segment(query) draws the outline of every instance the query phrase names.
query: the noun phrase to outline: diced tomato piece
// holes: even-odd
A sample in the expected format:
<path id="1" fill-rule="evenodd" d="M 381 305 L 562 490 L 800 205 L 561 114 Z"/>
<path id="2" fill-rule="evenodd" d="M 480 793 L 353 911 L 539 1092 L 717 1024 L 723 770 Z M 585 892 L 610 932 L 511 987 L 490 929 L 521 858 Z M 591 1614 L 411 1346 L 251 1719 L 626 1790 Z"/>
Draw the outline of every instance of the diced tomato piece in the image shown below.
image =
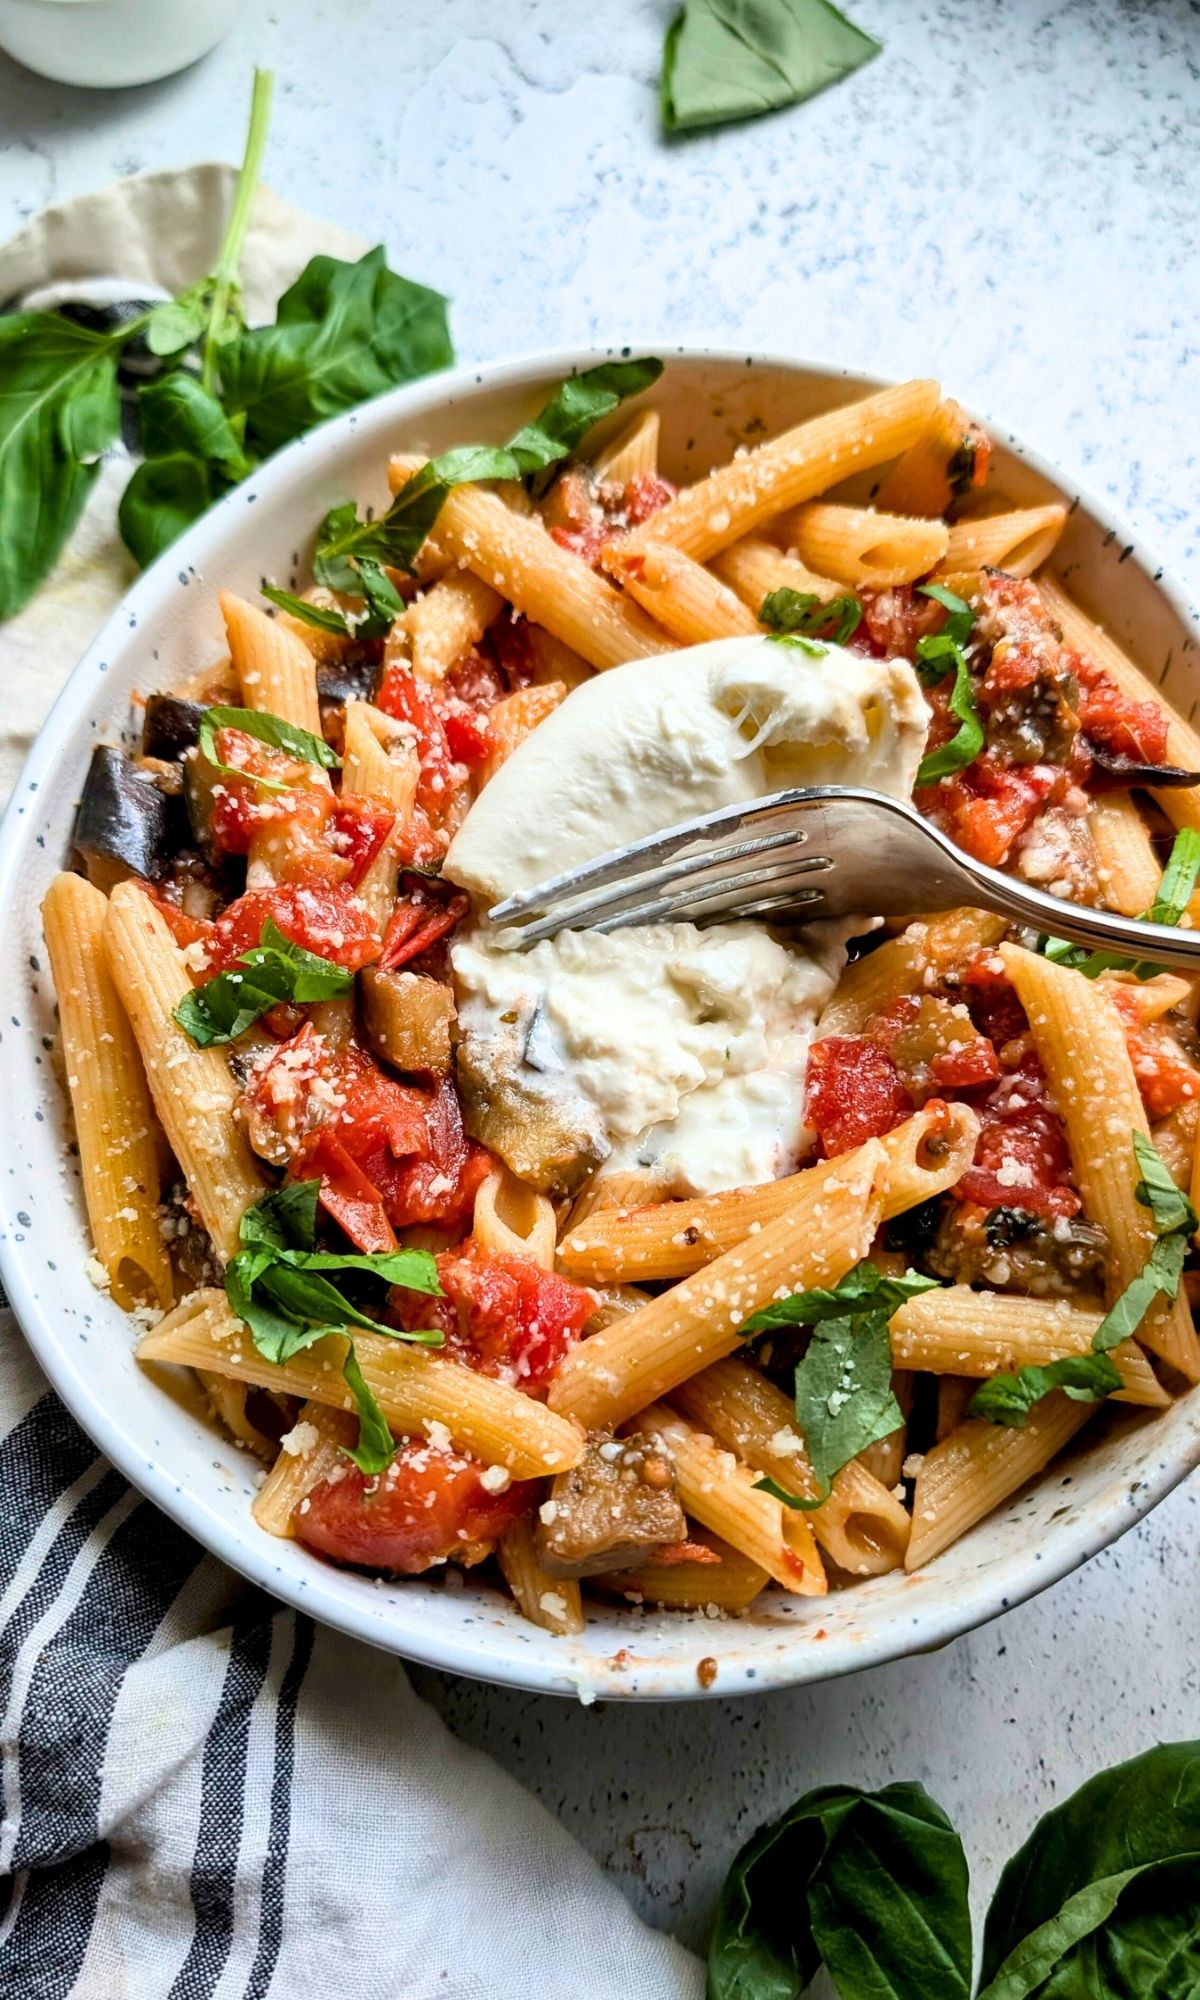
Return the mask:
<path id="1" fill-rule="evenodd" d="M 1169 1036 L 1151 1025 L 1146 1027 L 1126 1026 L 1126 1041 L 1133 1068 L 1148 1116 L 1152 1119 L 1162 1118 L 1181 1105 L 1196 1102 L 1200 1096 L 1200 1073 Z"/>
<path id="2" fill-rule="evenodd" d="M 215 923 L 209 951 L 210 962 L 206 977 L 225 969 L 259 943 L 264 924 L 269 918 L 289 941 L 353 971 L 379 957 L 380 941 L 373 916 L 349 886 L 312 886 L 282 884 L 271 888 L 250 891 L 232 903 Z"/>
<path id="3" fill-rule="evenodd" d="M 578 528 L 569 528 L 557 525 L 551 526 L 549 532 L 553 540 L 561 547 L 576 555 L 590 567 L 596 567 L 602 548 L 614 537 L 614 529 L 610 523 L 603 519 Z"/>
<path id="4" fill-rule="evenodd" d="M 402 1445 L 391 1465 L 378 1478 L 368 1479 L 348 1461 L 345 1472 L 316 1486 L 295 1518 L 296 1536 L 309 1547 L 337 1562 L 414 1575 L 448 1559 L 471 1565 L 487 1555 L 497 1538 L 531 1504 L 535 1482 L 514 1482 L 498 1493 L 483 1485 L 484 1466 L 474 1458 L 418 1440 Z"/>
<path id="5" fill-rule="evenodd" d="M 1060 772 L 1048 766 L 1003 767 L 985 753 L 966 769 L 922 790 L 915 799 L 921 811 L 942 824 L 961 847 L 984 863 L 998 868 L 1006 861 L 1016 840 L 1032 823 L 1060 779 Z"/>
<path id="6" fill-rule="evenodd" d="M 396 663 L 386 669 L 376 701 L 377 707 L 394 719 L 409 723 L 416 732 L 420 774 L 416 800 L 435 825 L 440 823 L 463 776 L 457 771 L 441 716 L 429 690 L 406 666 Z"/>
<path id="7" fill-rule="evenodd" d="M 1125 695 L 1113 680 L 1089 658 L 1071 649 L 1064 649 L 1064 663 L 1068 663 L 1080 686 L 1079 715 L 1084 734 L 1116 755 L 1147 764 L 1162 764 L 1167 760 L 1168 721 L 1162 708 L 1155 700 L 1137 701 Z"/>
<path id="8" fill-rule="evenodd" d="M 808 1052 L 805 1121 L 816 1130 L 826 1156 L 834 1156 L 892 1130 L 914 1111 L 913 1103 L 894 1062 L 882 1047 L 862 1036 L 830 1036 L 814 1044 Z"/>
<path id="9" fill-rule="evenodd" d="M 407 893 L 396 903 L 385 935 L 380 963 L 382 970 L 394 970 L 422 954 L 456 927 L 469 908 L 469 898 L 465 893 L 452 891 L 452 884 L 441 890 L 410 876 L 406 885 Z"/>
<path id="10" fill-rule="evenodd" d="M 357 887 L 386 840 L 396 818 L 395 810 L 382 800 L 356 794 L 342 794 L 335 802 L 329 815 L 327 836 L 334 854 L 348 864 L 347 881 L 351 887 Z"/>
<path id="11" fill-rule="evenodd" d="M 909 584 L 877 590 L 864 589 L 858 593 L 863 606 L 863 621 L 852 638 L 851 644 L 883 657 L 915 659 L 917 641 L 940 630 L 946 621 L 947 612 L 936 600 L 920 594 Z"/>
<path id="12" fill-rule="evenodd" d="M 630 527 L 639 525 L 666 506 L 676 495 L 677 489 L 672 483 L 654 472 L 644 471 L 634 475 L 625 485 L 623 510 Z"/>
<path id="13" fill-rule="evenodd" d="M 491 741 L 485 718 L 465 707 L 446 711 L 443 720 L 447 743 L 452 757 L 458 762 L 474 768 L 482 764 L 490 753 Z"/>
<path id="14" fill-rule="evenodd" d="M 465 1136 L 456 1088 L 450 1078 L 443 1078 L 432 1091 L 415 1093 L 423 1099 L 425 1130 L 423 1149 L 403 1157 L 394 1151 L 391 1158 L 380 1159 L 378 1151 L 362 1159 L 364 1170 L 378 1186 L 393 1224 L 398 1228 L 420 1224 L 459 1228 L 469 1217 L 477 1190 L 495 1164 L 486 1149 Z"/>
<path id="15" fill-rule="evenodd" d="M 396 1238 L 378 1189 L 351 1156 L 344 1145 L 331 1134 L 322 1132 L 306 1152 L 303 1166 L 296 1178 L 307 1179 L 320 1177 L 320 1203 L 359 1250 L 372 1255 L 395 1248 Z"/>
<path id="16" fill-rule="evenodd" d="M 1007 1206 L 1055 1216 L 1073 1217 L 1081 1207 L 1080 1195 L 1069 1185 L 1071 1158 L 1062 1124 L 1047 1100 L 1046 1078 L 1035 1056 L 1028 1056 L 1019 1068 L 1004 1078 L 982 1108 L 982 1124 L 973 1165 L 954 1188 L 957 1199 L 987 1208 Z"/>
<path id="17" fill-rule="evenodd" d="M 199 940 L 211 945 L 215 927 L 211 920 L 190 916 L 156 886 L 134 876 L 134 883 L 154 904 L 167 923 L 176 942 L 185 949 Z"/>
<path id="18" fill-rule="evenodd" d="M 487 1254 L 471 1243 L 466 1249 L 447 1252 L 438 1257 L 439 1277 L 445 1296 L 439 1300 L 397 1290 L 392 1294 L 403 1323 L 411 1329 L 437 1324 L 446 1335 L 446 1352 L 482 1373 L 502 1378 L 533 1394 L 544 1389 L 597 1305 L 593 1293 L 519 1255 Z"/>
<path id="19" fill-rule="evenodd" d="M 997 1080 L 1001 1074 L 1000 1064 L 991 1041 L 982 1035 L 959 1049 L 953 1049 L 934 1056 L 930 1066 L 934 1080 L 942 1089 L 969 1090 Z"/>

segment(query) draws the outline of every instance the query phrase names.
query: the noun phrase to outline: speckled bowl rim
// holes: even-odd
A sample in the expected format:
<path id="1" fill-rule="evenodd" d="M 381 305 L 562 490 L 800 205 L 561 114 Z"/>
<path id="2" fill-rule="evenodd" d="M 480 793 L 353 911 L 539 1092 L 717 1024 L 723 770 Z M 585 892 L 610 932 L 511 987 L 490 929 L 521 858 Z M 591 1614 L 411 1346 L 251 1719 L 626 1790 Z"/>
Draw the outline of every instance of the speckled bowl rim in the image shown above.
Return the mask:
<path id="1" fill-rule="evenodd" d="M 1200 1411 L 1172 1452 L 1148 1453 L 1144 1477 L 1116 1482 L 1102 1504 L 996 1568 L 971 1588 L 915 1611 L 905 1630 L 814 1646 L 799 1625 L 771 1652 L 737 1657 L 736 1637 L 754 1624 L 677 1618 L 678 1658 L 645 1657 L 639 1672 L 622 1655 L 588 1652 L 586 1640 L 563 1642 L 525 1624 L 521 1644 L 497 1650 L 479 1617 L 467 1617 L 455 1638 L 423 1632 L 418 1604 L 407 1617 L 403 1586 L 381 1603 L 354 1577 L 312 1559 L 302 1579 L 287 1575 L 273 1559 L 277 1544 L 256 1526 L 246 1506 L 230 1513 L 180 1486 L 169 1466 L 146 1457 L 146 1441 L 100 1398 L 100 1380 L 56 1331 L 52 1305 L 20 1246 L 18 1204 L 5 1176 L 0 1177 L 0 1277 L 30 1346 L 57 1393 L 98 1447 L 135 1487 L 228 1566 L 286 1603 L 364 1641 L 416 1662 L 503 1685 L 591 1698 L 683 1699 L 735 1695 L 816 1682 L 939 1648 L 1069 1575 L 1137 1523 L 1200 1463 Z M 479 388 L 512 392 L 628 352 L 655 352 L 676 360 L 872 387 L 887 387 L 886 379 L 802 358 L 653 340 L 528 353 L 483 365 L 459 367 L 401 389 L 322 426 L 279 453 L 253 476 L 258 498 L 285 487 L 301 459 L 348 443 L 364 416 L 412 419 Z M 34 822 L 23 805 L 53 770 L 113 661 L 137 644 L 136 627 L 173 587 L 182 568 L 206 569 L 238 531 L 244 489 L 235 489 L 141 576 L 118 605 L 65 684 L 26 761 L 0 828 L 0 925 L 6 924 Z M 1039 478 L 1076 499 L 1142 569 L 1199 645 L 1200 622 L 1155 550 L 1082 484 L 1032 450 L 1005 426 L 988 421 L 988 429 Z M 720 1637 L 721 1667 L 718 1683 L 702 1688 L 695 1673 L 700 1658 L 715 1650 Z M 636 1647 L 637 1623 L 619 1612 L 605 1621 Z M 62 1200 L 64 1230 L 77 1231 L 78 1219 Z M 104 1300 L 102 1309 L 128 1325 L 118 1308 Z"/>

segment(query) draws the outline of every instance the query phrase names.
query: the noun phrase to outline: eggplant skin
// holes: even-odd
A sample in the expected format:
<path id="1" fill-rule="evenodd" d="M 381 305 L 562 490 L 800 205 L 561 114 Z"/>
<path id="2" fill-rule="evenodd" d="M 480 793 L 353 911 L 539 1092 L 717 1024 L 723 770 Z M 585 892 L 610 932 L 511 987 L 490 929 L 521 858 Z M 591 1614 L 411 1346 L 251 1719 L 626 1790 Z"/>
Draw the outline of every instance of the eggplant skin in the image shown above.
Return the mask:
<path id="1" fill-rule="evenodd" d="M 92 884 L 106 893 L 119 881 L 132 875 L 151 881 L 159 879 L 168 868 L 178 845 L 178 806 L 151 779 L 139 774 L 131 759 L 117 747 L 98 745 L 94 750 L 76 816 L 73 842 Z"/>
<path id="2" fill-rule="evenodd" d="M 380 662 L 366 655 L 361 655 L 319 663 L 316 670 L 317 687 L 322 716 L 352 700 L 369 701 L 373 699 L 381 674 Z"/>
<path id="3" fill-rule="evenodd" d="M 152 694 L 146 701 L 141 748 L 143 755 L 167 761 L 177 761 L 198 743 L 200 722 L 204 712 L 203 704 L 167 694 Z"/>

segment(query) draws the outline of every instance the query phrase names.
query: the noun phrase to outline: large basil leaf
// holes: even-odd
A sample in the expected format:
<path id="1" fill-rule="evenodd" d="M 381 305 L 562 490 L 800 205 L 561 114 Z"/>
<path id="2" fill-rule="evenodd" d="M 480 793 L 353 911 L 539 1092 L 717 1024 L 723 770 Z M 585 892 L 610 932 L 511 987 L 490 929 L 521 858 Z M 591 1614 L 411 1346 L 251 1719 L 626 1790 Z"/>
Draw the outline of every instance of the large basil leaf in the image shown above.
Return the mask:
<path id="1" fill-rule="evenodd" d="M 1165 1744 L 1097 1776 L 1044 1816 L 1025 1845 L 1004 1869 L 985 1922 L 982 2000 L 1152 2000 L 1193 2000 L 1200 1987 L 1200 1743 Z"/>
<path id="2" fill-rule="evenodd" d="M 664 47 L 661 96 L 663 122 L 670 131 L 706 127 L 763 113 L 806 99 L 849 74 L 880 52 L 881 45 L 854 25 L 828 0 L 688 0 L 669 30 Z"/>
<path id="3" fill-rule="evenodd" d="M 314 257 L 279 301 L 274 325 L 243 332 L 220 350 L 222 392 L 227 409 L 245 413 L 246 441 L 264 456 L 319 423 L 393 387 L 449 365 L 454 359 L 443 296 L 387 270 L 384 248 L 379 245 L 354 264 L 326 256 Z"/>
<path id="4" fill-rule="evenodd" d="M 961 1842 L 943 1812 L 918 1784 L 894 1784 L 873 1795 L 850 1787 L 824 1787 L 809 1793 L 777 1820 L 759 1831 L 738 1855 L 723 1890 L 709 1957 L 707 2000 L 798 2000 L 824 1962 L 843 2000 L 970 2000 L 971 1949 L 967 1866 Z"/>
<path id="5" fill-rule="evenodd" d="M 14 614 L 51 569 L 81 512 L 97 474 L 99 457 L 115 440 L 121 423 L 116 377 L 121 338 L 99 336 L 53 313 L 29 313 L 0 317 L 0 620 Z"/>

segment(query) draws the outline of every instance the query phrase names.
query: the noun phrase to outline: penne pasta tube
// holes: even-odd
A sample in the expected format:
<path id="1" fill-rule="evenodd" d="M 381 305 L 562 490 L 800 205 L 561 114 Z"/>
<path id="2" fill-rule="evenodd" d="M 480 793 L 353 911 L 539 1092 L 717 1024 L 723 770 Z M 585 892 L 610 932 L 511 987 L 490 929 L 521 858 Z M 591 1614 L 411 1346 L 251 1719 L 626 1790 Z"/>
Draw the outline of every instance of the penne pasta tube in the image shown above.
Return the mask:
<path id="1" fill-rule="evenodd" d="M 453 1361 L 385 1337 L 356 1331 L 354 1341 L 359 1365 L 394 1434 L 419 1436 L 434 1423 L 444 1425 L 455 1445 L 487 1462 L 505 1466 L 516 1480 L 568 1470 L 582 1456 L 582 1438 L 572 1424 L 514 1388 Z M 285 1394 L 315 1400 L 340 1410 L 354 1410 L 354 1400 L 341 1372 L 347 1341 L 332 1333 L 283 1364 L 273 1364 L 257 1351 L 246 1328 L 235 1318 L 222 1291 L 198 1293 L 199 1309 L 181 1308 L 162 1321 L 139 1345 L 138 1360 L 208 1369 Z"/>
<path id="2" fill-rule="evenodd" d="M 782 517 L 773 530 L 779 540 L 813 571 L 830 575 L 849 586 L 882 588 L 910 582 L 932 571 L 946 554 L 949 532 L 942 521 L 885 514 L 873 509 L 813 501 Z"/>
<path id="3" fill-rule="evenodd" d="M 594 670 L 580 654 L 537 624 L 524 619 L 521 628 L 532 684 L 539 686 L 558 684 L 568 692 L 593 677 Z"/>
<path id="4" fill-rule="evenodd" d="M 480 772 L 480 785 L 486 784 L 517 747 L 564 700 L 567 690 L 561 682 L 524 687 L 498 701 L 487 713 L 486 723 L 489 746 L 488 754 Z"/>
<path id="5" fill-rule="evenodd" d="M 593 1207 L 584 1215 L 573 1213 L 559 1246 L 559 1267 L 570 1276 L 594 1284 L 648 1281 L 689 1276 L 787 1214 L 802 1193 L 854 1157 L 849 1154 L 774 1182 L 681 1201 L 653 1202 L 645 1206 Z M 884 1154 L 883 1216 L 900 1213 L 957 1182 L 972 1161 L 978 1130 L 977 1116 L 968 1106 L 933 1103 L 877 1143 Z M 647 1195 L 636 1186 L 624 1192 L 623 1200 L 647 1202 Z M 592 1184 L 597 1191 L 607 1184 L 602 1180 Z"/>
<path id="6" fill-rule="evenodd" d="M 841 587 L 836 580 L 812 572 L 796 556 L 784 553 L 775 542 L 759 536 L 748 536 L 712 558 L 709 567 L 720 580 L 731 588 L 758 619 L 765 599 L 776 590 L 788 588 L 827 602 L 838 594 Z"/>
<path id="7" fill-rule="evenodd" d="M 937 1405 L 935 1437 L 939 1443 L 966 1420 L 967 1407 L 978 1386 L 977 1379 L 948 1374 L 939 1376 L 937 1382 Z"/>
<path id="8" fill-rule="evenodd" d="M 219 1257 L 227 1260 L 238 1249 L 238 1228 L 243 1212 L 268 1191 L 270 1184 L 234 1116 L 239 1090 L 220 1047 L 198 1048 L 174 1021 L 173 1010 L 193 988 L 183 958 L 164 918 L 146 893 L 132 881 L 116 885 L 110 898 L 104 933 L 109 970 L 135 1035 L 158 1116 Z"/>
<path id="9" fill-rule="evenodd" d="M 671 1177 L 661 1170 L 637 1168 L 593 1177 L 574 1201 L 563 1229 L 564 1236 L 570 1233 L 575 1225 L 598 1211 L 626 1210 L 642 1205 L 666 1200 L 671 1183 Z"/>
<path id="10" fill-rule="evenodd" d="M 748 451 L 680 493 L 626 539 L 633 546 L 668 543 L 701 563 L 785 510 L 825 492 L 832 485 L 856 472 L 886 463 L 909 447 L 919 436 L 938 400 L 938 384 L 913 380 L 817 416 Z"/>
<path id="11" fill-rule="evenodd" d="M 1085 655 L 1135 701 L 1156 701 L 1168 720 L 1166 762 L 1191 771 L 1200 770 L 1200 733 L 1179 717 L 1154 684 L 1103 628 L 1091 620 L 1068 596 L 1058 581 L 1047 576 L 1039 576 L 1036 583 L 1044 604 L 1060 628 L 1066 643 Z M 1200 787 L 1165 787 L 1151 792 L 1156 802 L 1175 826 L 1200 829 Z"/>
<path id="12" fill-rule="evenodd" d="M 914 1388 L 914 1376 L 908 1371 L 896 1367 L 892 1377 L 892 1390 L 902 1414 L 903 1421 L 897 1429 L 867 1446 L 858 1456 L 856 1463 L 888 1492 L 898 1486 L 906 1453 L 908 1418 L 911 1410 Z"/>
<path id="13" fill-rule="evenodd" d="M 646 611 L 682 645 L 700 644 L 720 638 L 758 635 L 761 631 L 757 618 L 736 593 L 715 574 L 668 545 L 630 549 L 624 540 L 609 543 L 600 556 L 605 569 Z"/>
<path id="14" fill-rule="evenodd" d="M 293 1537 L 295 1514 L 313 1490 L 346 1462 L 345 1451 L 356 1443 L 357 1425 L 354 1416 L 310 1398 L 302 1405 L 294 1427 L 283 1440 L 272 1467 L 252 1504 L 253 1519 L 267 1532 L 282 1538 Z M 209 1376 L 212 1381 L 224 1380 L 228 1386 L 234 1386 L 230 1377 Z"/>
<path id="15" fill-rule="evenodd" d="M 1135 917 L 1151 909 L 1163 874 L 1145 821 L 1129 791 L 1115 791 L 1092 798 L 1087 818 L 1097 856 L 1100 886 L 1106 908 Z"/>
<path id="16" fill-rule="evenodd" d="M 465 484 L 450 491 L 438 516 L 438 541 L 456 561 L 473 571 L 524 613 L 598 669 L 671 650 L 675 642 L 576 555 L 558 545 L 537 518 L 524 518 L 510 511 L 496 495 Z M 403 485 L 411 469 L 411 460 L 393 461 L 390 473 L 396 488 Z"/>
<path id="17" fill-rule="evenodd" d="M 269 1463 L 277 1450 L 274 1441 L 258 1429 L 246 1410 L 246 1386 L 216 1373 L 200 1371 L 198 1378 L 217 1419 L 235 1440 Z"/>
<path id="18" fill-rule="evenodd" d="M 519 1518 L 501 1536 L 496 1552 L 500 1568 L 520 1610 L 531 1623 L 558 1635 L 576 1634 L 586 1629 L 579 1580 L 552 1576 L 543 1566 L 537 1552 L 531 1521 L 527 1515 Z"/>
<path id="19" fill-rule="evenodd" d="M 1015 1372 L 1027 1365 L 1043 1365 L 1066 1355 L 1087 1353 L 1103 1315 L 1062 1300 L 982 1291 L 959 1285 L 908 1299 L 890 1319 L 892 1350 L 897 1366 L 978 1380 L 1000 1372 Z M 1121 1374 L 1123 1386 L 1114 1399 L 1161 1408 L 1171 1401 L 1136 1342 L 1130 1339 L 1111 1351 L 1109 1357 Z"/>
<path id="20" fill-rule="evenodd" d="M 648 1603 L 665 1608 L 706 1611 L 712 1608 L 735 1615 L 747 1609 L 771 1581 L 766 1571 L 716 1535 L 700 1530 L 695 1537 L 720 1557 L 716 1564 L 697 1560 L 666 1563 L 647 1562 L 637 1569 L 591 1575 L 589 1586 L 636 1604 Z"/>
<path id="21" fill-rule="evenodd" d="M 128 1311 L 151 1298 L 166 1311 L 175 1302 L 171 1263 L 159 1225 L 160 1178 L 158 1121 L 137 1043 L 108 966 L 103 939 L 108 904 L 100 891 L 75 874 L 61 873 L 54 879 L 42 905 L 43 926 L 59 1010 L 64 1064 L 78 1138 L 82 1184 L 93 1243 L 115 1301 Z"/>
<path id="22" fill-rule="evenodd" d="M 790 1398 L 755 1367 L 727 1357 L 677 1386 L 671 1400 L 688 1420 L 736 1453 L 741 1460 L 795 1496 L 811 1500 L 818 1490 Z M 911 1526 L 906 1508 L 859 1460 L 853 1460 L 835 1477 L 829 1498 L 807 1516 L 817 1541 L 837 1567 L 852 1575 L 882 1574 L 901 1565 Z"/>
<path id="23" fill-rule="evenodd" d="M 873 1140 L 852 1153 L 799 1176 L 785 1211 L 668 1292 L 596 1333 L 569 1352 L 549 1390 L 551 1408 L 577 1417 L 589 1429 L 620 1423 L 649 1401 L 656 1401 L 701 1368 L 738 1348 L 743 1322 L 778 1294 L 836 1282 L 865 1255 L 880 1219 L 886 1154 Z"/>
<path id="24" fill-rule="evenodd" d="M 257 607 L 230 592 L 222 592 L 219 599 L 234 668 L 245 708 L 270 713 L 320 738 L 322 733 L 316 678 L 316 662 L 310 649 L 292 632 Z"/>
<path id="25" fill-rule="evenodd" d="M 371 861 L 357 891 L 383 933 L 395 904 L 400 848 L 411 815 L 420 774 L 419 757 L 412 729 L 364 701 L 350 701 L 345 704 L 342 793 L 379 799 L 394 808 L 395 820 L 384 842 Z"/>
<path id="26" fill-rule="evenodd" d="M 948 544 L 938 570 L 939 576 L 994 567 L 1017 577 L 1030 577 L 1048 558 L 1060 537 L 1067 513 L 1063 505 L 1054 504 L 959 521 L 950 528 Z"/>
<path id="27" fill-rule="evenodd" d="M 1133 1130 L 1149 1136 L 1149 1126 L 1126 1044 L 1124 1028 L 1108 991 L 1099 983 L 1016 946 L 999 946 L 1006 970 L 1028 1015 L 1033 1039 L 1066 1131 L 1076 1179 L 1088 1217 L 1104 1226 L 1109 1238 L 1109 1304 L 1143 1270 L 1155 1239 L 1150 1212 L 1133 1198 L 1140 1175 L 1130 1142 Z M 1162 1301 L 1147 1312 L 1137 1332 L 1138 1341 L 1193 1382 L 1200 1381 L 1200 1347 L 1183 1290 L 1174 1302 Z"/>
<path id="28" fill-rule="evenodd" d="M 1099 975 L 1102 988 L 1115 998 L 1119 992 L 1119 1007 L 1123 1018 L 1136 1020 L 1138 1025 L 1146 1025 L 1188 1002 L 1193 990 L 1191 981 L 1166 972 L 1142 982 L 1126 974 L 1113 971 Z"/>
<path id="29" fill-rule="evenodd" d="M 485 1254 L 526 1257 L 534 1261 L 544 1270 L 552 1270 L 555 1256 L 556 1222 L 552 1203 L 517 1178 L 507 1167 L 501 1166 L 484 1180 L 476 1194 L 473 1213 L 472 1240 Z"/>
<path id="30" fill-rule="evenodd" d="M 828 1585 L 809 1522 L 756 1485 L 756 1473 L 708 1435 L 685 1421 L 674 1409 L 656 1402 L 637 1415 L 635 1429 L 657 1436 L 674 1465 L 679 1496 L 688 1515 L 732 1545 L 792 1594 L 823 1595 Z"/>
<path id="31" fill-rule="evenodd" d="M 323 630 L 278 607 L 273 614 L 273 623 L 299 640 L 319 665 L 331 664 L 343 659 L 354 643 L 350 637 L 340 632 Z M 341 612 L 358 611 L 362 601 L 314 583 L 299 594 L 304 601 L 317 607 Z"/>
<path id="32" fill-rule="evenodd" d="M 929 517 L 945 515 L 954 502 L 986 480 L 990 450 L 987 434 L 955 400 L 943 397 L 921 434 L 884 477 L 872 498 L 882 511 Z"/>
<path id="33" fill-rule="evenodd" d="M 404 626 L 410 643 L 412 669 L 420 678 L 439 681 L 477 644 L 504 609 L 504 598 L 499 592 L 469 569 L 457 568 L 449 571 L 409 605 L 404 615 Z"/>
<path id="34" fill-rule="evenodd" d="M 1033 1478 L 1065 1446 L 1093 1412 L 1096 1406 L 1073 1401 L 1056 1391 L 1031 1411 L 1024 1429 L 1011 1428 L 978 1420 L 966 1421 L 925 1454 L 915 1479 L 912 1532 L 904 1564 L 910 1572 L 923 1566 Z"/>
<path id="35" fill-rule="evenodd" d="M 599 453 L 594 463 L 594 470 L 598 481 L 625 485 L 636 477 L 655 473 L 657 468 L 661 421 L 657 411 L 647 409 L 629 421 Z"/>
<path id="36" fill-rule="evenodd" d="M 1007 926 L 1003 918 L 964 907 L 933 918 L 915 920 L 899 935 L 891 938 L 846 968 L 819 1022 L 820 1036 L 859 1034 L 871 1017 L 900 995 L 916 992 L 1001 939 Z"/>

